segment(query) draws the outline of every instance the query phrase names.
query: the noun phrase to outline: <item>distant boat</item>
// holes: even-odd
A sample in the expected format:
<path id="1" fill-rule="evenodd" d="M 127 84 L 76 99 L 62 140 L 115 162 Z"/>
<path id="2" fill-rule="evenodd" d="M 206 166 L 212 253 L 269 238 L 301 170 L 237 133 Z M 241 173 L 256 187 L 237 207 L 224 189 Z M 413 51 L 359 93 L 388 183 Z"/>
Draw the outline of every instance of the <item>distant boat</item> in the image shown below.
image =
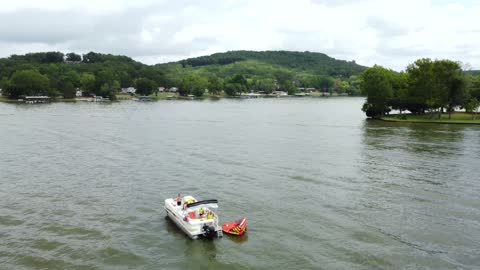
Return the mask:
<path id="1" fill-rule="evenodd" d="M 245 99 L 258 98 L 262 96 L 261 94 L 255 93 L 247 93 L 245 94 L 241 94 L 241 96 L 240 97 Z"/>
<path id="2" fill-rule="evenodd" d="M 46 96 L 25 96 L 23 99 L 19 99 L 19 101 L 23 101 L 28 104 L 42 103 L 46 103 L 50 101 L 50 97 Z"/>
<path id="3" fill-rule="evenodd" d="M 104 98 L 101 96 L 94 96 L 93 99 L 94 102 L 111 102 L 111 100 L 107 97 L 108 98 Z"/>
<path id="4" fill-rule="evenodd" d="M 149 96 L 140 96 L 135 100 L 140 101 L 153 101 L 153 98 Z"/>
<path id="5" fill-rule="evenodd" d="M 280 97 L 284 97 L 288 96 L 288 93 L 284 91 L 273 91 L 271 95 L 273 96 Z"/>

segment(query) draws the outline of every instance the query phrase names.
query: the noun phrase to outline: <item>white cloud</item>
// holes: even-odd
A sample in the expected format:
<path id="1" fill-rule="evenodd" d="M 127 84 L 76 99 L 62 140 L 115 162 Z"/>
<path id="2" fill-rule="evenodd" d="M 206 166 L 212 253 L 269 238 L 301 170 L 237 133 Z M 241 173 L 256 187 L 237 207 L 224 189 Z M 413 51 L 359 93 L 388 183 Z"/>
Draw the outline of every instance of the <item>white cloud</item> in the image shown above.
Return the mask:
<path id="1" fill-rule="evenodd" d="M 356 61 L 361 64 L 368 65 L 378 64 L 398 70 L 420 57 L 445 58 L 471 63 L 474 68 L 480 69 L 480 27 L 477 22 L 480 11 L 480 3 L 476 1 L 432 0 L 407 0 L 401 1 L 383 0 L 310 0 L 277 1 L 273 0 L 230 0 L 216 1 L 202 0 L 170 1 L 146 0 L 68 1 L 52 0 L 48 1 L 18 0 L 0 5 L 0 56 L 36 51 L 55 50 L 83 52 L 95 51 L 129 55 L 136 59 L 152 64 L 222 51 L 242 49 L 255 50 L 290 50 L 322 52 L 337 58 Z"/>

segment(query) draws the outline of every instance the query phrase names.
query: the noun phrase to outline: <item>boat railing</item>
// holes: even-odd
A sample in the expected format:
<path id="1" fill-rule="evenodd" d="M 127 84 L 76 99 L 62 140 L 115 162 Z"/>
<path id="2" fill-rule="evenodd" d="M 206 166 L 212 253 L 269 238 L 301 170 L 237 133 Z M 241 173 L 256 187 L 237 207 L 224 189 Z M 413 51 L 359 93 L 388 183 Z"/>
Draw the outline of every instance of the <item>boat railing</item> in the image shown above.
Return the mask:
<path id="1" fill-rule="evenodd" d="M 218 217 L 215 213 L 214 220 L 214 226 L 217 227 L 218 227 L 218 220 L 219 222 Z"/>

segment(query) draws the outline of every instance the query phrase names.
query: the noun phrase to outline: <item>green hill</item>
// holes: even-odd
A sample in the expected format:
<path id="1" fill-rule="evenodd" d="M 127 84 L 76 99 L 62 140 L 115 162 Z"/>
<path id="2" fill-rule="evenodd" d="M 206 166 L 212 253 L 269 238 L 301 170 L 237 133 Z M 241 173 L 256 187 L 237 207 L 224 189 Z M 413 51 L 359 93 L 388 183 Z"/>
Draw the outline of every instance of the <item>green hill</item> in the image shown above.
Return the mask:
<path id="1" fill-rule="evenodd" d="M 334 77 L 342 77 L 346 78 L 361 73 L 366 67 L 357 64 L 353 61 L 338 60 L 321 53 L 309 52 L 279 51 L 232 51 L 224 53 L 218 53 L 207 56 L 195 57 L 168 64 L 180 64 L 184 67 L 190 67 L 199 69 L 203 68 L 205 70 L 222 74 L 241 73 L 247 73 L 244 75 L 265 75 L 264 72 L 268 73 L 267 66 L 269 66 L 271 71 L 274 69 L 288 71 L 295 73 L 308 73 L 314 75 L 326 75 Z"/>

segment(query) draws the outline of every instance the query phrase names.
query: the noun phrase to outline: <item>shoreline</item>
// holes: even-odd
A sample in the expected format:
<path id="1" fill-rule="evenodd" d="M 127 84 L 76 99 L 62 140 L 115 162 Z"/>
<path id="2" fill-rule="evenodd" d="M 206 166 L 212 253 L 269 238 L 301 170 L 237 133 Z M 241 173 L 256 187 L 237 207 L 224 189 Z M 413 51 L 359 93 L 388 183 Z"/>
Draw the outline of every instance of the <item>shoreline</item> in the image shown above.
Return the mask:
<path id="1" fill-rule="evenodd" d="M 469 125 L 480 125 L 480 114 L 478 114 L 476 119 L 472 119 L 472 114 L 464 112 L 454 112 L 451 119 L 448 119 L 448 113 L 441 114 L 442 118 L 438 119 L 432 118 L 438 115 L 437 113 L 433 114 L 414 115 L 412 114 L 397 114 L 385 116 L 375 120 L 378 120 L 388 122 L 406 123 L 435 124 L 446 124 Z M 403 119 L 399 118 L 400 116 L 404 117 Z"/>
<path id="2" fill-rule="evenodd" d="M 165 100 L 202 100 L 239 99 L 260 99 L 293 98 L 343 98 L 362 97 L 360 96 L 349 96 L 335 95 L 331 96 L 313 95 L 304 95 L 300 96 L 296 95 L 280 96 L 264 95 L 254 96 L 254 97 L 246 95 L 235 96 L 213 95 L 207 95 L 199 97 L 191 96 L 180 96 L 176 94 L 169 93 L 169 95 L 162 94 L 157 96 L 153 95 L 148 96 L 151 100 L 139 101 L 138 96 L 122 95 L 117 95 L 117 99 L 113 101 L 110 100 L 106 101 L 95 101 L 95 99 L 90 97 L 80 97 L 72 99 L 57 98 L 53 98 L 44 103 L 56 103 L 61 102 L 70 103 L 83 102 L 106 103 L 129 101 L 150 102 Z M 6 97 L 0 96 L 0 102 L 9 103 L 25 104 L 25 101 L 18 99 L 11 99 Z"/>

